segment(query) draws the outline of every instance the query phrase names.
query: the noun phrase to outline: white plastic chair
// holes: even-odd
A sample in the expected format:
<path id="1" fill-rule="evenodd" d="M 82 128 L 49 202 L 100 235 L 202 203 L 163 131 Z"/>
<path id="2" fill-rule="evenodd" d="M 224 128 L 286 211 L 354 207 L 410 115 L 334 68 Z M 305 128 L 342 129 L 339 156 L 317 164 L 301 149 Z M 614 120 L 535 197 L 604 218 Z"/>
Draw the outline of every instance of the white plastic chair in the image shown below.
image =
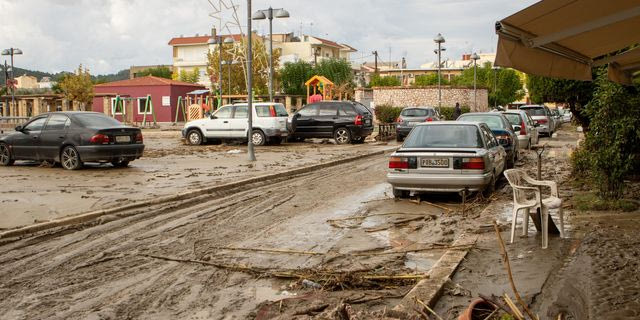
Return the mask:
<path id="1" fill-rule="evenodd" d="M 524 208 L 525 214 L 523 221 L 523 227 L 522 236 L 528 235 L 529 210 L 541 207 L 542 243 L 542 249 L 548 248 L 548 223 L 549 209 L 557 209 L 560 223 L 560 237 L 564 238 L 564 226 L 562 205 L 562 201 L 559 197 L 556 183 L 552 181 L 542 181 L 536 180 L 528 176 L 523 170 L 517 169 L 504 170 L 504 174 L 512 188 L 514 193 L 514 204 L 512 217 L 511 240 L 512 244 L 514 241 L 518 212 Z M 539 186 L 546 186 L 550 188 L 550 196 L 542 199 Z M 535 199 L 529 199 L 527 193 L 530 195 L 532 191 L 535 195 Z M 527 186 L 523 183 L 525 182 L 533 186 Z"/>

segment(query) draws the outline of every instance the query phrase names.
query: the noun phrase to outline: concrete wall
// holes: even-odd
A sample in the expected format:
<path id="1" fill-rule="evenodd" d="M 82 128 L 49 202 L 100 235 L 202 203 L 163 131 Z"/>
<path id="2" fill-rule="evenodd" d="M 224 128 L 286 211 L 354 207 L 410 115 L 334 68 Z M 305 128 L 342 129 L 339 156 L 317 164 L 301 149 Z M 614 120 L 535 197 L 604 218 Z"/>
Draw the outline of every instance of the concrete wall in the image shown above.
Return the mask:
<path id="1" fill-rule="evenodd" d="M 429 87 L 377 87 L 373 88 L 373 101 L 374 105 L 389 104 L 402 107 L 409 106 L 438 106 L 438 87 Z M 442 97 L 442 107 L 453 107 L 457 101 L 463 106 L 469 106 L 472 111 L 488 111 L 488 91 L 485 89 L 477 89 L 477 108 L 474 108 L 474 90 L 466 88 L 443 86 L 441 91 Z"/>

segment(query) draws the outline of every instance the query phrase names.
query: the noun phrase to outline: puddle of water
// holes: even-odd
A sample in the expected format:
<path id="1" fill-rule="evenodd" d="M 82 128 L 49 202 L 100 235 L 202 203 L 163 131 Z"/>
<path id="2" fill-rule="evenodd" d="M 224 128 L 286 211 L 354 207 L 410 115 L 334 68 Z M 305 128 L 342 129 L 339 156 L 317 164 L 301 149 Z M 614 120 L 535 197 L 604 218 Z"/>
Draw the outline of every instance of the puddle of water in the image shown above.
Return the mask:
<path id="1" fill-rule="evenodd" d="M 425 272 L 429 271 L 438 260 L 439 260 L 443 253 L 440 249 L 438 252 L 416 253 L 407 253 L 404 265 L 408 268 L 414 270 L 418 272 Z"/>

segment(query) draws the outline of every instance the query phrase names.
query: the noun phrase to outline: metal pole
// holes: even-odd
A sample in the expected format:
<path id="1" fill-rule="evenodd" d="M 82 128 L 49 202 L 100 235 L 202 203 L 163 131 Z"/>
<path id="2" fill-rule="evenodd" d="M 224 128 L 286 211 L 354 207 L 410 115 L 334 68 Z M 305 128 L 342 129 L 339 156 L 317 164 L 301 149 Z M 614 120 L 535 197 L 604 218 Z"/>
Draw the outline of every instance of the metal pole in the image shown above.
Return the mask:
<path id="1" fill-rule="evenodd" d="M 476 72 L 477 60 L 474 59 L 474 111 L 477 111 L 477 107 L 476 90 Z"/>
<path id="2" fill-rule="evenodd" d="M 222 80 L 223 76 L 222 65 L 222 41 L 221 36 L 220 36 L 216 34 L 216 40 L 219 50 L 219 77 L 218 81 L 219 93 L 218 106 L 217 106 L 219 109 L 222 103 Z"/>
<path id="3" fill-rule="evenodd" d="M 268 87 L 269 85 L 268 91 L 269 89 L 269 101 L 273 103 L 273 51 L 272 44 L 273 46 L 272 37 L 272 28 L 273 14 L 273 10 L 270 6 L 268 10 L 269 28 L 269 82 Z"/>
<path id="4" fill-rule="evenodd" d="M 438 111 L 440 114 L 441 110 L 441 44 L 442 43 L 438 42 Z"/>
<path id="5" fill-rule="evenodd" d="M 498 108 L 497 107 L 497 68 L 494 67 L 494 109 Z"/>
<path id="6" fill-rule="evenodd" d="M 232 62 L 231 58 L 228 62 L 228 95 L 231 95 L 231 64 Z M 230 102 L 230 97 L 229 100 L 228 98 L 229 102 Z"/>
<path id="7" fill-rule="evenodd" d="M 254 153 L 254 146 L 252 140 L 252 119 L 253 115 L 252 104 L 253 97 L 252 84 L 252 38 L 252 17 L 251 0 L 247 0 L 247 28 L 248 32 L 247 55 L 247 89 L 248 97 L 247 95 L 248 105 L 248 128 L 247 132 L 248 144 L 248 161 L 257 161 Z"/>
<path id="8" fill-rule="evenodd" d="M 12 85 L 11 89 L 12 99 L 12 108 L 17 109 L 15 106 L 15 93 L 14 74 L 14 48 L 10 48 L 11 66 L 11 81 Z M 13 114 L 17 116 L 17 112 Z"/>

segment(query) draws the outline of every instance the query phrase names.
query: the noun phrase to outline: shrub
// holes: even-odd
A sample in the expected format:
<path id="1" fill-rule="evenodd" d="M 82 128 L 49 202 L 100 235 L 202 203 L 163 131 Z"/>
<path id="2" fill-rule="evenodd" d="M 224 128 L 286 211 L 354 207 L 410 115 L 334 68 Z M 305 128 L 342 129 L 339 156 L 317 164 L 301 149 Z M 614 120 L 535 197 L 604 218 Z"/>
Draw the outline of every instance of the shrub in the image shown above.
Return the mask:
<path id="1" fill-rule="evenodd" d="M 371 77 L 370 86 L 373 87 L 381 87 L 396 86 L 400 86 L 400 80 L 397 78 L 393 76 L 389 76 L 381 77 L 377 74 L 373 74 Z"/>
<path id="2" fill-rule="evenodd" d="M 440 113 L 442 117 L 442 120 L 457 120 L 453 118 L 455 107 L 441 107 L 440 109 Z M 461 106 L 461 114 L 467 113 L 470 112 L 470 107 L 466 106 Z"/>
<path id="3" fill-rule="evenodd" d="M 415 77 L 415 81 L 414 85 L 417 86 L 426 86 L 437 85 L 438 83 L 438 75 L 436 74 L 426 74 L 424 75 L 420 75 Z M 448 85 L 449 81 L 445 78 L 441 76 L 440 77 L 441 85 Z"/>
<path id="4" fill-rule="evenodd" d="M 395 107 L 391 105 L 387 104 L 382 104 L 375 107 L 375 115 L 377 119 L 380 123 L 393 123 L 399 116 L 403 108 L 399 107 Z"/>

